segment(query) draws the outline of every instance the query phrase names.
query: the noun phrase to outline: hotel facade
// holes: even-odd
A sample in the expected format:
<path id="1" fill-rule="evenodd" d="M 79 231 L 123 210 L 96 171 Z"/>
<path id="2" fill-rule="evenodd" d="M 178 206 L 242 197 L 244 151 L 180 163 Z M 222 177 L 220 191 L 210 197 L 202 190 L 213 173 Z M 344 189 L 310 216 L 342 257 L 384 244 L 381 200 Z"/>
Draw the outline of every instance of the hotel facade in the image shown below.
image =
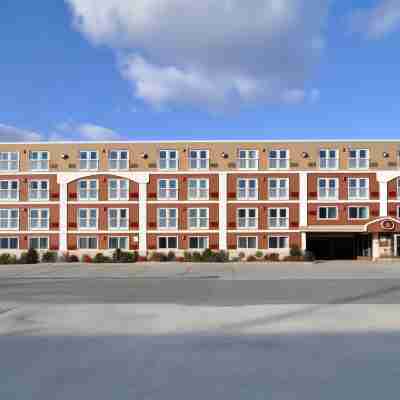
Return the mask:
<path id="1" fill-rule="evenodd" d="M 0 252 L 19 253 L 32 247 L 42 251 L 69 252 L 76 255 L 111 252 L 116 248 L 147 254 L 156 251 L 201 251 L 206 248 L 246 254 L 257 252 L 288 254 L 291 246 L 314 252 L 318 258 L 349 259 L 400 256 L 400 141 L 300 141 L 238 141 L 136 142 L 0 143 Z"/>

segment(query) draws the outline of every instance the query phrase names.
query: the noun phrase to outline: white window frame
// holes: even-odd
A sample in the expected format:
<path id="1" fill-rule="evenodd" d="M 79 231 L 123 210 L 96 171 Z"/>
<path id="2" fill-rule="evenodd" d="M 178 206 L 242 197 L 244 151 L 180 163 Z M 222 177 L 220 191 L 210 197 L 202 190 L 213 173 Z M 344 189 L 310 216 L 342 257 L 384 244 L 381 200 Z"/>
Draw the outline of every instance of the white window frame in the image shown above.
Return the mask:
<path id="1" fill-rule="evenodd" d="M 30 230 L 38 231 L 42 230 L 49 230 L 50 222 L 50 209 L 48 208 L 33 208 L 29 209 L 29 226 Z M 41 222 L 42 220 L 46 220 L 42 217 L 42 213 L 47 210 L 47 226 L 45 227 L 39 226 L 41 227 L 32 227 L 32 222 L 33 218 L 32 217 L 32 212 L 34 211 L 38 211 L 38 215 L 39 215 L 37 219 L 40 223 L 42 226 Z"/>
<path id="2" fill-rule="evenodd" d="M 325 221 L 326 220 L 337 220 L 339 217 L 339 211 L 337 206 L 319 206 L 317 209 L 317 220 Z M 323 208 L 330 209 L 335 209 L 336 215 L 334 218 L 330 217 L 329 216 L 329 212 L 327 212 L 327 217 L 325 218 L 320 217 L 320 209 L 325 209 Z"/>
<path id="3" fill-rule="evenodd" d="M 339 153 L 338 149 L 334 149 L 324 148 L 319 150 L 319 169 L 326 170 L 335 170 L 339 168 Z M 335 152 L 335 156 L 331 158 L 331 152 Z M 322 157 L 322 153 L 326 153 L 324 157 Z"/>
<path id="4" fill-rule="evenodd" d="M 238 177 L 236 181 L 236 185 L 237 199 L 240 200 L 258 200 L 258 179 L 256 178 L 242 178 Z M 255 186 L 254 188 L 250 188 L 250 181 L 255 181 Z M 244 182 L 245 183 L 244 188 L 240 188 L 240 182 Z"/>
<path id="5" fill-rule="evenodd" d="M 162 235 L 157 237 L 157 249 L 160 250 L 164 251 L 171 250 L 175 250 L 179 249 L 179 243 L 178 236 L 168 236 Z M 160 247 L 160 240 L 161 238 L 166 239 L 166 243 L 167 247 Z M 169 240 L 172 239 L 176 240 L 176 247 L 170 247 L 169 244 Z"/>
<path id="6" fill-rule="evenodd" d="M 84 171 L 97 171 L 99 168 L 99 151 L 95 150 L 80 150 L 79 153 L 79 170 Z M 92 154 L 96 154 L 96 159 L 91 158 Z M 86 154 L 86 158 L 82 158 L 82 154 Z M 85 162 L 86 166 L 83 166 Z"/>
<path id="7" fill-rule="evenodd" d="M 364 148 L 361 148 L 357 149 L 349 149 L 348 154 L 349 154 L 348 163 L 348 168 L 351 169 L 369 169 L 370 165 L 369 166 L 370 160 L 370 153 L 369 149 Z M 360 158 L 360 154 L 362 151 L 366 151 L 367 157 L 365 158 Z M 351 152 L 355 152 L 355 157 L 351 157 Z M 361 165 L 364 161 L 365 160 L 366 160 L 365 164 L 367 165 L 365 166 Z"/>
<path id="8" fill-rule="evenodd" d="M 1 151 L 0 154 L 0 172 L 15 172 L 19 171 L 20 167 L 20 157 L 19 152 L 13 152 Z M 16 159 L 12 158 L 16 155 Z M 15 164 L 15 168 L 11 168 L 14 166 Z M 5 168 L 2 167 L 5 166 Z"/>
<path id="9" fill-rule="evenodd" d="M 19 193 L 19 180 L 0 180 L 0 202 L 8 202 L 10 201 L 14 202 L 19 201 L 20 194 Z M 4 182 L 7 182 L 7 189 L 2 189 L 1 186 Z M 17 188 L 15 189 L 9 188 L 11 187 L 13 183 L 17 183 Z M 12 197 L 12 193 L 16 193 L 16 197 Z M 4 193 L 6 195 L 3 197 Z"/>
<path id="10" fill-rule="evenodd" d="M 332 200 L 337 200 L 339 197 L 339 178 L 319 177 L 317 180 L 318 189 L 317 193 L 318 199 L 323 201 L 327 200 L 331 201 Z M 326 196 L 322 195 L 321 190 L 320 182 L 321 182 L 323 181 L 325 182 L 325 186 L 323 189 L 325 190 Z M 335 182 L 335 187 L 331 189 L 330 182 Z"/>
<path id="11" fill-rule="evenodd" d="M 96 201 L 98 200 L 99 192 L 99 184 L 98 179 L 81 179 L 77 181 L 78 191 L 78 200 L 80 201 L 89 202 Z M 81 189 L 81 187 L 80 186 L 82 182 L 86 182 L 86 189 Z M 96 182 L 96 189 L 92 189 L 91 186 L 91 182 Z M 96 197 L 90 197 L 91 192 L 95 190 L 96 192 Z M 81 196 L 81 191 L 85 191 L 86 193 L 86 198 Z"/>
<path id="12" fill-rule="evenodd" d="M 259 150 L 255 149 L 238 149 L 237 156 L 237 168 L 241 170 L 258 170 L 259 168 Z M 252 154 L 256 155 L 254 156 L 256 157 L 252 157 Z"/>
<path id="13" fill-rule="evenodd" d="M 241 207 L 236 210 L 236 219 L 237 229 L 244 230 L 254 229 L 258 229 L 258 208 L 254 207 Z M 253 217 L 249 217 L 249 214 L 250 210 L 255 210 L 255 216 Z M 239 214 L 241 210 L 245 210 L 245 217 L 240 217 Z M 244 220 L 244 226 L 240 226 L 241 224 L 241 220 Z"/>
<path id="14" fill-rule="evenodd" d="M 79 230 L 97 230 L 98 228 L 98 224 L 99 212 L 98 208 L 83 208 L 81 207 L 77 209 L 77 225 Z M 94 210 L 96 214 L 95 221 L 96 219 L 96 225 L 94 226 L 90 226 L 90 221 L 94 219 L 91 215 Z M 85 211 L 86 213 L 86 218 L 81 218 L 81 214 L 80 216 L 81 211 Z M 86 226 L 84 226 L 85 224 L 81 225 L 81 221 L 86 221 Z"/>
<path id="15" fill-rule="evenodd" d="M 159 161 L 158 165 L 160 170 L 171 170 L 175 171 L 178 170 L 179 166 L 179 154 L 178 150 L 174 149 L 160 149 L 159 154 Z M 164 153 L 164 151 L 166 156 L 165 158 L 161 158 L 161 154 Z M 171 158 L 171 154 L 172 154 L 175 153 L 175 158 Z M 175 161 L 175 167 L 171 167 Z"/>
<path id="16" fill-rule="evenodd" d="M 256 236 L 246 236 L 240 235 L 238 236 L 237 237 L 237 249 L 240 250 L 245 250 L 250 251 L 259 249 L 258 248 L 258 237 Z M 249 238 L 254 239 L 255 239 L 255 247 L 250 247 L 248 246 Z M 239 244 L 241 239 L 245 239 L 246 241 L 246 247 L 240 247 L 240 245 Z"/>
<path id="17" fill-rule="evenodd" d="M 18 208 L 1 208 L 0 211 L 0 216 L 5 210 L 7 213 L 7 218 L 0 218 L 1 223 L 0 224 L 0 230 L 4 231 L 13 230 L 19 230 L 19 226 L 20 222 L 19 221 L 20 213 Z M 2 228 L 3 222 L 3 221 L 7 221 L 7 226 L 3 227 Z M 11 214 L 16 212 L 16 217 L 14 218 L 11 217 Z M 14 225 L 15 223 L 15 226 L 11 226 Z"/>
<path id="18" fill-rule="evenodd" d="M 282 149 L 270 149 L 268 152 L 268 163 L 269 169 L 278 170 L 285 170 L 289 169 L 289 166 L 290 154 L 288 149 L 280 148 Z M 277 157 L 272 157 L 271 153 L 276 152 Z M 282 152 L 285 152 L 285 157 L 282 157 Z"/>
<path id="19" fill-rule="evenodd" d="M 28 181 L 28 197 L 29 201 L 39 202 L 42 201 L 49 201 L 50 195 L 50 184 L 49 180 L 43 179 L 33 179 Z M 31 187 L 32 183 L 36 183 L 38 185 L 38 189 L 32 189 Z M 31 196 L 33 192 L 37 192 L 39 196 L 35 197 L 37 198 Z M 43 183 L 46 183 L 47 189 L 43 189 L 41 188 Z M 47 195 L 45 197 L 41 197 L 43 193 Z"/>
<path id="20" fill-rule="evenodd" d="M 347 215 L 349 220 L 368 220 L 370 217 L 370 211 L 369 206 L 349 206 L 347 210 Z M 362 218 L 360 217 L 359 216 L 359 211 L 362 207 L 363 208 L 367 209 L 367 216 Z M 357 217 L 350 217 L 350 209 L 353 208 L 357 209 Z"/>
<path id="21" fill-rule="evenodd" d="M 190 149 L 189 152 L 189 169 L 194 170 L 208 170 L 209 168 L 209 150 L 207 149 Z M 201 155 L 204 151 L 206 155 L 206 158 L 201 157 Z"/>
<path id="22" fill-rule="evenodd" d="M 129 200 L 129 181 L 128 179 L 118 178 L 111 178 L 113 179 L 108 179 L 108 200 L 111 201 L 125 201 Z M 114 189 L 111 188 L 111 185 L 114 181 L 116 184 L 116 188 Z M 117 197 L 112 197 L 112 192 L 115 192 L 116 196 Z M 121 188 L 123 182 L 126 186 L 125 188 Z"/>
<path id="23" fill-rule="evenodd" d="M 176 208 L 170 208 L 162 207 L 157 209 L 157 226 L 159 230 L 177 230 L 179 225 L 179 215 L 178 211 L 180 211 Z M 161 226 L 160 224 L 160 220 L 164 218 L 166 222 L 166 226 Z M 166 216 L 161 218 L 160 214 L 161 210 L 165 210 L 166 212 Z M 171 210 L 175 210 L 175 217 L 170 217 Z M 170 226 L 170 224 L 171 220 L 175 220 L 175 222 L 174 226 Z"/>
<path id="24" fill-rule="evenodd" d="M 287 207 L 272 207 L 268 208 L 268 227 L 271 229 L 288 229 L 289 227 L 289 208 Z M 271 217 L 271 212 L 272 210 L 276 210 L 277 217 Z M 280 216 L 282 210 L 284 210 L 286 216 L 281 218 L 281 214 Z M 276 221 L 276 224 L 270 222 L 272 221 Z M 282 224 L 282 220 L 283 221 L 287 222 L 284 224 Z"/>
<path id="25" fill-rule="evenodd" d="M 348 180 L 348 199 L 351 200 L 368 200 L 370 196 L 369 195 L 369 178 L 365 177 L 349 177 Z M 361 181 L 366 181 L 366 186 L 361 188 L 360 183 Z M 354 187 L 350 187 L 351 180 L 352 181 L 356 181 L 356 186 Z M 361 190 L 365 190 L 366 193 L 364 197 L 360 195 L 361 191 Z M 351 195 L 351 191 L 354 191 L 352 190 L 356 191 L 356 195 Z"/>
<path id="26" fill-rule="evenodd" d="M 29 248 L 33 248 L 39 251 L 44 251 L 49 249 L 50 247 L 50 240 L 48 236 L 30 236 L 28 242 L 28 246 Z M 38 247 L 32 247 L 31 245 L 31 241 L 33 240 L 37 240 L 39 245 Z M 46 240 L 47 244 L 46 247 L 41 247 L 40 245 L 42 240 Z"/>
<path id="27" fill-rule="evenodd" d="M 209 229 L 209 208 L 201 207 L 198 207 L 194 208 L 188 208 L 187 211 L 188 225 L 188 229 L 193 230 L 205 230 Z M 204 212 L 205 210 L 206 212 L 206 217 L 200 217 L 200 213 Z M 206 220 L 206 226 L 201 226 L 203 221 Z M 196 213 L 196 216 L 194 217 L 191 216 L 192 211 Z M 195 224 L 191 223 L 195 222 Z"/>
<path id="28" fill-rule="evenodd" d="M 112 171 L 124 171 L 129 170 L 129 150 L 125 149 L 112 149 L 108 151 L 108 169 Z M 111 158 L 111 155 L 116 152 L 117 158 Z M 121 155 L 123 154 L 126 153 L 126 158 L 122 158 Z M 115 166 L 114 168 L 112 164 L 115 162 Z"/>
<path id="29" fill-rule="evenodd" d="M 157 199 L 165 201 L 178 200 L 179 187 L 178 184 L 178 179 L 174 178 L 159 178 L 157 181 Z M 164 188 L 160 188 L 160 183 L 162 182 L 166 182 L 166 187 Z M 171 182 L 175 182 L 175 187 L 171 187 Z M 163 192 L 165 192 L 165 197 L 161 197 Z M 171 196 L 172 193 L 175 193 L 175 196 Z"/>
<path id="30" fill-rule="evenodd" d="M 267 237 L 268 241 L 268 249 L 279 250 L 283 249 L 287 249 L 290 247 L 289 244 L 289 236 L 275 235 L 271 235 Z M 276 239 L 277 241 L 277 245 L 276 247 L 272 247 L 271 244 L 271 239 Z M 282 238 L 285 242 L 285 246 L 280 246 Z"/>
<path id="31" fill-rule="evenodd" d="M 109 230 L 119 230 L 117 231 L 124 230 L 128 230 L 129 228 L 129 208 L 117 208 L 113 207 L 108 209 L 108 226 Z M 113 212 L 115 211 L 117 215 L 116 218 L 111 218 L 111 213 Z M 117 224 L 116 226 L 112 226 L 111 219 L 116 220 Z M 121 217 L 122 212 L 126 213 L 126 214 L 125 218 Z M 123 224 L 120 223 L 123 221 L 127 222 Z"/>
<path id="32" fill-rule="evenodd" d="M 188 200 L 209 200 L 209 179 L 207 178 L 192 178 L 188 179 Z M 200 186 L 200 182 L 204 180 L 207 184 L 206 183 L 206 188 L 201 188 Z M 191 189 L 191 181 L 195 181 L 196 183 L 196 187 L 195 189 Z M 192 196 L 193 193 L 197 194 L 195 195 L 197 196 Z M 203 196 L 203 193 L 206 193 L 206 196 Z"/>
<path id="33" fill-rule="evenodd" d="M 19 248 L 19 241 L 18 237 L 15 237 L 11 236 L 9 237 L 0 237 L 0 251 L 9 250 L 18 250 Z M 14 248 L 15 247 L 10 247 L 10 241 L 12 240 L 16 240 L 17 244 L 18 245 Z M 7 247 L 1 247 L 1 243 L 3 240 L 7 240 Z"/>
<path id="34" fill-rule="evenodd" d="M 129 248 L 129 237 L 127 236 L 109 236 L 108 239 L 108 249 L 111 250 L 117 249 L 126 250 Z M 110 243 L 111 241 L 112 240 L 117 240 L 118 242 L 118 247 L 111 247 Z M 122 247 L 121 244 L 121 239 L 127 240 L 126 241 L 126 246 Z"/>
<path id="35" fill-rule="evenodd" d="M 51 154 L 47 151 L 38 150 L 31 150 L 28 155 L 29 159 L 29 165 L 30 171 L 48 171 L 49 169 L 49 164 L 50 160 L 49 155 Z M 38 159 L 34 159 L 32 155 L 37 154 Z M 37 165 L 35 168 L 33 166 Z M 46 157 L 42 156 L 46 155 Z"/>
<path id="36" fill-rule="evenodd" d="M 188 246 L 189 250 L 204 250 L 209 248 L 209 237 L 207 236 L 189 236 L 188 239 Z M 194 247 L 190 246 L 191 239 L 193 239 L 197 240 L 198 243 L 199 241 L 200 240 L 204 240 L 206 244 L 205 247 Z"/>
<path id="37" fill-rule="evenodd" d="M 271 200 L 289 200 L 289 178 L 275 178 L 271 177 L 269 178 L 268 179 L 268 198 Z M 275 189 L 271 189 L 271 182 L 276 180 L 277 184 L 277 185 Z M 281 182 L 285 182 L 285 187 L 283 190 L 281 187 Z M 272 193 L 273 190 L 275 190 L 277 194 L 276 196 L 273 196 Z M 282 196 L 282 191 L 285 190 L 285 194 L 286 195 Z"/>
<path id="38" fill-rule="evenodd" d="M 97 250 L 98 248 L 98 238 L 95 236 L 81 236 L 77 237 L 77 249 L 88 250 Z M 96 243 L 96 246 L 94 247 L 89 247 L 90 240 L 92 240 L 94 239 Z M 87 242 L 87 246 L 83 246 L 82 248 L 80 241 L 82 240 L 86 240 Z"/>

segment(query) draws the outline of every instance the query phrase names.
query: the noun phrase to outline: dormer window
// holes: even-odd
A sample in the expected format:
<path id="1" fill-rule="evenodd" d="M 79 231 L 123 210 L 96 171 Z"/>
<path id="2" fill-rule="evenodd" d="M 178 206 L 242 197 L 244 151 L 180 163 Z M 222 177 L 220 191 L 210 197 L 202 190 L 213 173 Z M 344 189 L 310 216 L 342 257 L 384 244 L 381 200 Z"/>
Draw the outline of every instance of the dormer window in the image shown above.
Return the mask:
<path id="1" fill-rule="evenodd" d="M 128 168 L 128 161 L 129 157 L 128 154 L 129 154 L 128 150 L 110 150 L 108 154 L 108 166 L 110 170 L 127 170 Z"/>
<path id="2" fill-rule="evenodd" d="M 272 169 L 288 169 L 289 165 L 289 151 L 286 149 L 274 149 L 269 151 L 269 168 Z"/>
<path id="3" fill-rule="evenodd" d="M 237 167 L 240 169 L 246 169 L 257 170 L 259 165 L 257 164 L 259 163 L 258 150 L 249 150 L 239 149 L 238 154 Z"/>
<path id="4" fill-rule="evenodd" d="M 177 170 L 178 168 L 178 154 L 177 150 L 160 150 L 159 155 L 159 169 L 164 170 Z"/>
<path id="5" fill-rule="evenodd" d="M 350 151 L 349 149 L 349 154 L 348 165 L 349 169 L 368 169 L 369 167 L 369 150 L 367 149 L 351 149 Z"/>
<path id="6" fill-rule="evenodd" d="M 99 166 L 99 156 L 97 151 L 80 151 L 79 154 L 79 166 L 80 170 L 91 170 L 89 171 L 97 170 Z"/>
<path id="7" fill-rule="evenodd" d="M 46 151 L 30 151 L 29 154 L 29 160 L 30 170 L 33 171 L 48 171 L 49 169 L 49 153 Z"/>
<path id="8" fill-rule="evenodd" d="M 189 165 L 190 169 L 208 169 L 209 167 L 209 151 L 207 150 L 190 150 L 189 155 Z"/>
<path id="9" fill-rule="evenodd" d="M 338 167 L 338 150 L 336 149 L 321 149 L 319 153 L 319 168 L 322 169 L 337 169 Z"/>

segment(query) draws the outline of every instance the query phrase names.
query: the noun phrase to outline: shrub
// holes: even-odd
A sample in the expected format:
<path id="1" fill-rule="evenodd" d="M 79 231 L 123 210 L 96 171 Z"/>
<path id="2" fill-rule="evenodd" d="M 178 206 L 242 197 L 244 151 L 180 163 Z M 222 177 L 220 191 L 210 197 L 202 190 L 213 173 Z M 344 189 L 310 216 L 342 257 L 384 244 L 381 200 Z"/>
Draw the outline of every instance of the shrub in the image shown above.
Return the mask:
<path id="1" fill-rule="evenodd" d="M 94 256 L 93 261 L 93 263 L 106 263 L 111 261 L 111 258 L 107 256 L 104 256 L 103 253 L 98 253 Z"/>
<path id="2" fill-rule="evenodd" d="M 263 252 L 259 250 L 255 253 L 255 256 L 258 258 L 262 258 L 263 256 Z"/>
<path id="3" fill-rule="evenodd" d="M 215 253 L 210 249 L 205 249 L 202 254 L 202 261 L 206 261 L 210 262 L 214 261 L 215 257 Z"/>
<path id="4" fill-rule="evenodd" d="M 39 261 L 39 255 L 36 249 L 31 248 L 26 252 L 22 253 L 19 262 L 22 264 L 37 264 Z"/>
<path id="5" fill-rule="evenodd" d="M 91 263 L 93 262 L 93 258 L 90 256 L 86 254 L 84 255 L 82 255 L 81 260 L 81 262 L 86 263 Z"/>
<path id="6" fill-rule="evenodd" d="M 192 254 L 189 252 L 185 251 L 184 254 L 184 261 L 188 261 L 188 262 L 192 261 Z"/>
<path id="7" fill-rule="evenodd" d="M 249 255 L 246 259 L 247 262 L 252 262 L 257 261 L 257 260 L 256 256 L 252 255 Z"/>
<path id="8" fill-rule="evenodd" d="M 176 256 L 174 252 L 173 251 L 169 251 L 167 255 L 167 261 L 174 261 L 176 260 Z"/>
<path id="9" fill-rule="evenodd" d="M 11 255 L 8 253 L 4 253 L 0 255 L 0 264 L 3 265 L 12 264 L 16 264 L 17 260 L 15 255 Z"/>
<path id="10" fill-rule="evenodd" d="M 167 261 L 167 256 L 164 254 L 159 252 L 155 252 L 151 254 L 149 260 L 155 262 L 163 262 Z"/>
<path id="11" fill-rule="evenodd" d="M 193 252 L 191 255 L 191 261 L 194 262 L 201 262 L 206 260 L 203 257 L 201 253 L 197 252 Z"/>
<path id="12" fill-rule="evenodd" d="M 294 257 L 298 257 L 303 255 L 303 253 L 301 249 L 297 245 L 293 245 L 290 249 L 290 256 Z"/>
<path id="13" fill-rule="evenodd" d="M 57 262 L 58 256 L 57 252 L 52 251 L 48 251 L 42 255 L 42 257 L 41 261 L 45 263 L 52 263 Z"/>
<path id="14" fill-rule="evenodd" d="M 218 262 L 222 263 L 229 262 L 229 254 L 227 251 L 221 250 L 218 252 L 214 253 L 214 262 Z"/>
<path id="15" fill-rule="evenodd" d="M 77 256 L 73 254 L 71 255 L 69 255 L 67 261 L 68 262 L 70 263 L 79 262 L 79 260 L 78 256 Z"/>
<path id="16" fill-rule="evenodd" d="M 121 249 L 117 248 L 113 253 L 112 258 L 113 262 L 121 262 L 121 259 L 123 252 Z"/>
<path id="17" fill-rule="evenodd" d="M 264 260 L 267 261 L 275 262 L 280 260 L 279 254 L 277 253 L 269 253 L 271 254 L 267 254 L 264 256 Z"/>
<path id="18" fill-rule="evenodd" d="M 244 252 L 240 252 L 238 255 L 239 259 L 241 260 L 245 259 L 246 256 Z"/>
<path id="19" fill-rule="evenodd" d="M 124 263 L 134 263 L 137 261 L 138 257 L 138 253 L 136 252 L 130 253 L 132 252 L 124 252 L 122 256 L 121 257 L 121 262 Z"/>

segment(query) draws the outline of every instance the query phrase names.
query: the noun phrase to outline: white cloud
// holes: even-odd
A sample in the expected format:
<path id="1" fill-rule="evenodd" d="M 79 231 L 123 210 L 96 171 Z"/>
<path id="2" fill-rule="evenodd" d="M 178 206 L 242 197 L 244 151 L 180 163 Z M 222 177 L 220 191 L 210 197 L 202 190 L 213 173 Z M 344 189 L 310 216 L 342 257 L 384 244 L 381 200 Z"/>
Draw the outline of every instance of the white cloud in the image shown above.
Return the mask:
<path id="1" fill-rule="evenodd" d="M 381 0 L 375 7 L 367 9 L 359 9 L 353 12 L 351 16 L 351 27 L 353 31 L 360 33 L 371 39 L 378 39 L 388 34 L 400 29 L 400 0 Z"/>
<path id="2" fill-rule="evenodd" d="M 329 0 L 253 0 L 249 2 L 241 0 L 206 0 L 198 1 L 176 0 L 65 0 L 70 5 L 74 19 L 74 26 L 94 44 L 108 46 L 116 51 L 122 76 L 130 82 L 137 97 L 157 107 L 174 104 L 189 104 L 213 106 L 258 102 L 269 103 L 298 103 L 313 96 L 306 86 L 324 46 L 322 31 Z"/>
<path id="3" fill-rule="evenodd" d="M 52 134 L 50 138 L 52 140 L 64 140 L 68 139 L 68 136 L 78 134 L 80 140 L 96 141 L 117 140 L 121 139 L 120 135 L 116 132 L 111 129 L 90 123 L 79 123 L 77 124 L 69 122 L 65 122 L 57 125 L 56 130 L 57 132 Z"/>
<path id="4" fill-rule="evenodd" d="M 43 135 L 39 133 L 27 130 L 4 124 L 0 124 L 0 142 L 30 142 L 39 141 L 44 139 Z"/>

